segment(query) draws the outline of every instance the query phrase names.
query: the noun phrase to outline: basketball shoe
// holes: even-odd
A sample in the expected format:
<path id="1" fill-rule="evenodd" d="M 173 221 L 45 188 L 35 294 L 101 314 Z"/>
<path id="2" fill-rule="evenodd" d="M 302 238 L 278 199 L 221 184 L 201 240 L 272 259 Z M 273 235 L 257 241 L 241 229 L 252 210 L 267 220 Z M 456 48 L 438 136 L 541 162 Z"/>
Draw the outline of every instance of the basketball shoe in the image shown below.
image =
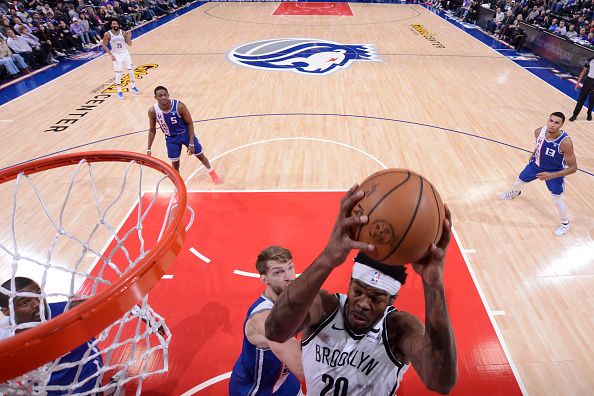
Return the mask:
<path id="1" fill-rule="evenodd" d="M 133 87 L 132 89 L 131 87 L 131 92 L 137 95 L 140 95 L 140 92 L 138 88 L 137 87 Z"/>
<path id="2" fill-rule="evenodd" d="M 213 183 L 216 185 L 220 184 L 221 182 L 220 178 L 218 176 L 214 170 L 211 172 L 209 172 L 211 178 Z"/>
<path id="3" fill-rule="evenodd" d="M 512 190 L 510 191 L 505 192 L 501 195 L 501 199 L 504 200 L 511 200 L 517 197 L 521 194 L 521 191 Z"/>
<path id="4" fill-rule="evenodd" d="M 554 234 L 558 237 L 565 235 L 570 228 L 570 227 L 569 223 L 561 223 L 561 224 L 554 232 Z"/>
<path id="5" fill-rule="evenodd" d="M 118 92 L 117 95 L 118 99 L 123 100 L 124 98 L 123 92 Z"/>

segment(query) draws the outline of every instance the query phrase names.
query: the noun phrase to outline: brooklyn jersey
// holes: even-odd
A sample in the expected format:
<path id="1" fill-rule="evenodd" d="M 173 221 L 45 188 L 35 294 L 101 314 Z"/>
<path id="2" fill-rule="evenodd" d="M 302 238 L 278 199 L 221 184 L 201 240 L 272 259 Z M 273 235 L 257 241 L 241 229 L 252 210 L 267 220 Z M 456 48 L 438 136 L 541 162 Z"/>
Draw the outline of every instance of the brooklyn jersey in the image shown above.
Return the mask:
<path id="1" fill-rule="evenodd" d="M 254 396 L 258 395 L 265 396 L 294 396 L 300 394 L 300 385 L 297 379 L 273 353 L 269 348 L 259 348 L 250 343 L 245 335 L 245 325 L 250 317 L 258 313 L 272 309 L 273 303 L 263 295 L 248 309 L 246 320 L 244 324 L 244 333 L 242 349 L 241 353 L 233 368 L 230 380 L 229 389 L 230 396 Z"/>
<path id="2" fill-rule="evenodd" d="M 394 395 L 403 376 L 410 364 L 404 364 L 397 359 L 389 348 L 387 340 L 386 318 L 389 313 L 395 311 L 394 307 L 390 306 L 386 309 L 381 319 L 365 334 L 356 334 L 349 328 L 345 326 L 344 313 L 347 295 L 337 294 L 339 305 L 335 311 L 306 339 L 302 341 L 302 357 L 308 395 L 323 396 L 327 395 L 352 396 L 389 396 Z"/>
<path id="3" fill-rule="evenodd" d="M 155 104 L 154 107 L 156 115 L 156 119 L 160 126 L 163 132 L 167 136 L 175 136 L 187 132 L 187 125 L 181 116 L 178 112 L 178 100 L 172 99 L 170 102 L 171 106 L 169 111 L 165 112 L 160 109 L 158 103 Z"/>
<path id="4" fill-rule="evenodd" d="M 568 138 L 568 133 L 561 131 L 561 135 L 556 139 L 552 141 L 548 141 L 546 138 L 546 126 L 541 129 L 541 131 L 536 142 L 536 149 L 532 159 L 536 166 L 545 171 L 551 172 L 563 170 L 566 167 L 564 155 L 560 148 L 560 144 L 564 139 Z"/>
<path id="5" fill-rule="evenodd" d="M 111 52 L 115 54 L 120 54 L 128 52 L 127 44 L 126 44 L 123 31 L 124 30 L 120 29 L 118 34 L 116 34 L 111 30 L 109 31 L 110 37 L 109 43 L 111 48 Z"/>

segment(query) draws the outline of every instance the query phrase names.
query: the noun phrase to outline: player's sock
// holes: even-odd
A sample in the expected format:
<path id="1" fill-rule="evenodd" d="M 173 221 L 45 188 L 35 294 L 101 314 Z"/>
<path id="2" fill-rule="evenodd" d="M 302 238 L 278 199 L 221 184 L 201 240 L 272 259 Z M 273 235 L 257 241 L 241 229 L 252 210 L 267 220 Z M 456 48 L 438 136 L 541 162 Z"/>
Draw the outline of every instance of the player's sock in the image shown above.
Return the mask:
<path id="1" fill-rule="evenodd" d="M 115 81 L 117 88 L 118 92 L 121 92 L 121 81 L 122 73 L 117 71 L 115 73 Z"/>
<path id="2" fill-rule="evenodd" d="M 133 69 L 128 69 L 129 76 L 131 85 L 132 88 L 136 88 L 135 81 L 136 81 L 135 78 L 134 74 Z"/>
<path id="3" fill-rule="evenodd" d="M 521 193 L 522 189 L 525 184 L 527 184 L 528 183 L 524 182 L 518 178 L 514 183 L 513 186 L 512 190 L 517 192 Z"/>
<path id="4" fill-rule="evenodd" d="M 557 208 L 560 215 L 562 225 L 563 224 L 567 224 L 569 223 L 568 216 L 568 210 L 563 198 L 563 195 L 559 194 L 561 195 L 552 195 L 552 198 Z"/>

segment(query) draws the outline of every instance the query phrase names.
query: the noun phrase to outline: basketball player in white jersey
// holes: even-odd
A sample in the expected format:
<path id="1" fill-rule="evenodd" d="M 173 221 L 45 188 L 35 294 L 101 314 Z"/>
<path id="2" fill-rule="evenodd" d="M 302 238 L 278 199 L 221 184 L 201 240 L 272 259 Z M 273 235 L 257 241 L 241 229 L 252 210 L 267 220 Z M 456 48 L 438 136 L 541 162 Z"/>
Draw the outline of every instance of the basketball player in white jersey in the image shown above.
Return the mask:
<path id="1" fill-rule="evenodd" d="M 111 20 L 111 29 L 104 34 L 102 45 L 105 52 L 109 54 L 114 64 L 115 74 L 115 80 L 118 92 L 117 95 L 120 100 L 125 99 L 121 88 L 122 68 L 124 66 L 128 71 L 132 93 L 139 95 L 141 93 L 136 86 L 132 63 L 128 47 L 132 45 L 131 32 L 121 30 L 118 20 Z M 111 49 L 109 49 L 107 45 L 109 43 Z"/>
<path id="2" fill-rule="evenodd" d="M 287 286 L 274 305 L 266 322 L 266 338 L 276 342 L 284 342 L 302 330 L 302 354 L 307 393 L 313 395 L 347 395 L 351 396 L 394 395 L 404 373 L 411 363 L 427 388 L 442 393 L 448 393 L 457 381 L 457 351 L 445 298 L 443 279 L 443 269 L 446 249 L 451 237 L 451 217 L 448 208 L 441 238 L 437 245 L 432 245 L 423 260 L 412 264 L 413 269 L 421 276 L 424 290 L 425 308 L 425 324 L 415 316 L 395 309 L 392 304 L 406 278 L 404 268 L 382 264 L 361 253 L 357 256 L 347 295 L 330 294 L 320 288 L 333 269 L 342 265 L 352 248 L 367 252 L 374 250 L 375 246 L 353 240 L 348 236 L 352 225 L 367 223 L 367 216 L 350 216 L 352 208 L 363 196 L 363 192 L 356 192 L 358 185 L 354 185 L 342 199 L 340 212 L 325 249 L 300 277 Z"/>

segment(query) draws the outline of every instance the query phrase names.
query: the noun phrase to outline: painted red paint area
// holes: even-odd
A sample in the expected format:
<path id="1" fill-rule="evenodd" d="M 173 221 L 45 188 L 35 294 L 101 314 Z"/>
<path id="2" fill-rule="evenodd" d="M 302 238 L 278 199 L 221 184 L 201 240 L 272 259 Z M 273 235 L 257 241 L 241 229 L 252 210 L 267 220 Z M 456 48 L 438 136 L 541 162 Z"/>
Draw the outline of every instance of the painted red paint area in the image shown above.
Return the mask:
<path id="1" fill-rule="evenodd" d="M 354 16 L 348 3 L 322 2 L 281 2 L 273 14 L 274 15 L 309 15 L 314 16 L 327 15 Z"/>
<path id="2" fill-rule="evenodd" d="M 338 192 L 205 192 L 189 194 L 189 201 L 196 214 L 195 223 L 187 235 L 185 247 L 169 271 L 175 278 L 161 280 L 150 293 L 151 306 L 164 317 L 173 335 L 169 349 L 169 371 L 165 374 L 149 378 L 143 383 L 143 395 L 179 395 L 230 371 L 241 349 L 243 324 L 247 309 L 263 290 L 260 279 L 233 274 L 237 270 L 255 274 L 255 259 L 261 250 L 270 245 L 283 245 L 293 252 L 297 272 L 301 272 L 311 263 L 324 247 L 333 224 L 342 193 Z M 455 240 L 451 241 L 445 265 L 445 288 L 458 348 L 459 380 L 451 395 L 520 395 L 521 391 Z M 424 318 L 422 283 L 418 275 L 409 267 L 409 277 L 395 303 L 397 308 Z M 346 292 L 352 267 L 350 259 L 334 271 L 323 286 L 330 292 Z M 429 395 L 412 367 L 405 375 L 398 395 Z M 220 395 L 227 393 L 228 379 L 225 378 L 199 390 L 198 395 Z M 191 247 L 209 259 L 209 264 L 190 252 Z M 135 210 L 123 226 L 134 221 Z M 156 223 L 145 222 L 145 227 L 157 227 Z"/>

